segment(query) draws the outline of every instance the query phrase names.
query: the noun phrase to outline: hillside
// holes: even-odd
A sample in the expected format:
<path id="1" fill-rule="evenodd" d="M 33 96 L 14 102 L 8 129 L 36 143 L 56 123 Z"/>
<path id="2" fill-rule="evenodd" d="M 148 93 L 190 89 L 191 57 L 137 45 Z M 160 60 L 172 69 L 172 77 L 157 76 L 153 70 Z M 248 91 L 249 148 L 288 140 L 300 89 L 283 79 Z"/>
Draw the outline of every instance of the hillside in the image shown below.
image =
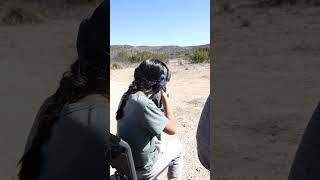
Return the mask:
<path id="1" fill-rule="evenodd" d="M 196 49 L 201 48 L 209 48 L 209 44 L 205 44 L 207 45 L 191 46 L 144 46 L 140 46 L 120 45 L 112 45 L 111 48 L 111 56 L 112 60 L 116 57 L 119 52 L 124 52 L 133 53 L 131 54 L 138 52 L 147 51 L 155 53 L 163 54 L 167 55 L 170 59 L 179 58 L 186 58 L 186 57 L 191 55 Z"/>

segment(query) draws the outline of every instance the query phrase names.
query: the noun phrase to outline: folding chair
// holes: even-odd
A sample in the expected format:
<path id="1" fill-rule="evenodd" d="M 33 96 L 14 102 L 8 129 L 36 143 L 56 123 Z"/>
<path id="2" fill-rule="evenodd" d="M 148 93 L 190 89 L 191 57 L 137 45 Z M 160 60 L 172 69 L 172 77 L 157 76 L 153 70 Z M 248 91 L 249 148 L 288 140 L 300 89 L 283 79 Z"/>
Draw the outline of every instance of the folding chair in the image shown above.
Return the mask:
<path id="1" fill-rule="evenodd" d="M 110 164 L 113 168 L 117 169 L 116 170 L 115 174 L 111 175 L 110 179 L 121 180 L 137 180 L 137 177 L 135 168 L 132 154 L 130 146 L 124 141 L 118 137 L 114 135 L 110 134 L 110 139 L 111 145 L 110 149 L 111 155 Z"/>
<path id="2" fill-rule="evenodd" d="M 109 134 L 110 150 L 110 156 L 111 154 L 110 160 L 110 164 L 112 168 L 116 169 L 115 173 L 114 174 L 110 176 L 110 180 L 137 180 L 137 174 L 136 172 L 132 154 L 130 146 L 124 141 L 120 138 L 112 134 Z M 169 163 L 162 171 L 158 173 L 155 180 L 157 179 L 157 177 L 165 171 L 169 165 Z"/>

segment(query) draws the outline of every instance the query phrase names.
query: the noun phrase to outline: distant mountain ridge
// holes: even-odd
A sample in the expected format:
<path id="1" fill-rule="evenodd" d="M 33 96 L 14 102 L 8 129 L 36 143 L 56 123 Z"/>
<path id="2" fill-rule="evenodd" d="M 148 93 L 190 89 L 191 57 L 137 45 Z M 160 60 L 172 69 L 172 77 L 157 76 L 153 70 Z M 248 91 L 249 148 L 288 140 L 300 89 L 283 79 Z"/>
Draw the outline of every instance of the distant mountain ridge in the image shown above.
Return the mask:
<path id="1" fill-rule="evenodd" d="M 210 45 L 208 44 L 204 44 L 206 45 L 188 46 L 141 46 L 121 45 L 112 45 L 110 46 L 111 56 L 113 57 L 117 56 L 118 53 L 123 51 L 131 53 L 135 53 L 143 51 L 147 51 L 157 53 L 164 54 L 171 58 L 175 58 L 183 56 L 191 55 L 196 49 L 201 48 L 210 48 Z"/>

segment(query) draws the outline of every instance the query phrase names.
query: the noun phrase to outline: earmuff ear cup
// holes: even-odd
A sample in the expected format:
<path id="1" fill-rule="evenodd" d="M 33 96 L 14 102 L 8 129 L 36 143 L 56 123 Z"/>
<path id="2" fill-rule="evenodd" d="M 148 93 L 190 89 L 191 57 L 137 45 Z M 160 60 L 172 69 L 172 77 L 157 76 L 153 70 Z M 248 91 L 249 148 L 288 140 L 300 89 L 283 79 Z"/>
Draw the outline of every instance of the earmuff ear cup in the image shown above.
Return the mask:
<path id="1" fill-rule="evenodd" d="M 154 85 L 153 90 L 156 92 L 158 92 L 164 89 L 168 81 L 169 83 L 171 76 L 171 74 L 168 67 L 167 68 L 166 64 L 161 61 L 157 61 L 165 68 L 166 72 L 163 74 L 162 74 L 158 82 Z"/>
<path id="2" fill-rule="evenodd" d="M 161 61 L 159 61 L 166 70 L 165 75 L 166 82 L 169 82 L 171 78 L 171 73 L 169 69 L 165 63 Z"/>
<path id="3" fill-rule="evenodd" d="M 165 87 L 167 83 L 166 76 L 164 73 L 162 76 L 161 74 L 160 81 L 154 85 L 153 89 L 156 93 L 157 92 L 161 91 Z"/>

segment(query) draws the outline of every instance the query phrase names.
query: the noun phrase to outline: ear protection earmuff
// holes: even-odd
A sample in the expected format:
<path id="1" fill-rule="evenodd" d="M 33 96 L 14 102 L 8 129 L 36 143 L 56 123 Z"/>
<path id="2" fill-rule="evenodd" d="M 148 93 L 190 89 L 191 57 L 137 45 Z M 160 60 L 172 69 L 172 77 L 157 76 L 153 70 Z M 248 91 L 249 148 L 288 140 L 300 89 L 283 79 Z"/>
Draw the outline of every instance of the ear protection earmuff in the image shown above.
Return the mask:
<path id="1" fill-rule="evenodd" d="M 161 61 L 157 61 L 163 66 L 165 70 L 164 74 L 161 75 L 159 79 L 154 86 L 153 89 L 156 92 L 158 92 L 164 89 L 168 81 L 169 83 L 171 76 L 171 74 L 168 67 L 167 68 L 166 64 Z"/>

